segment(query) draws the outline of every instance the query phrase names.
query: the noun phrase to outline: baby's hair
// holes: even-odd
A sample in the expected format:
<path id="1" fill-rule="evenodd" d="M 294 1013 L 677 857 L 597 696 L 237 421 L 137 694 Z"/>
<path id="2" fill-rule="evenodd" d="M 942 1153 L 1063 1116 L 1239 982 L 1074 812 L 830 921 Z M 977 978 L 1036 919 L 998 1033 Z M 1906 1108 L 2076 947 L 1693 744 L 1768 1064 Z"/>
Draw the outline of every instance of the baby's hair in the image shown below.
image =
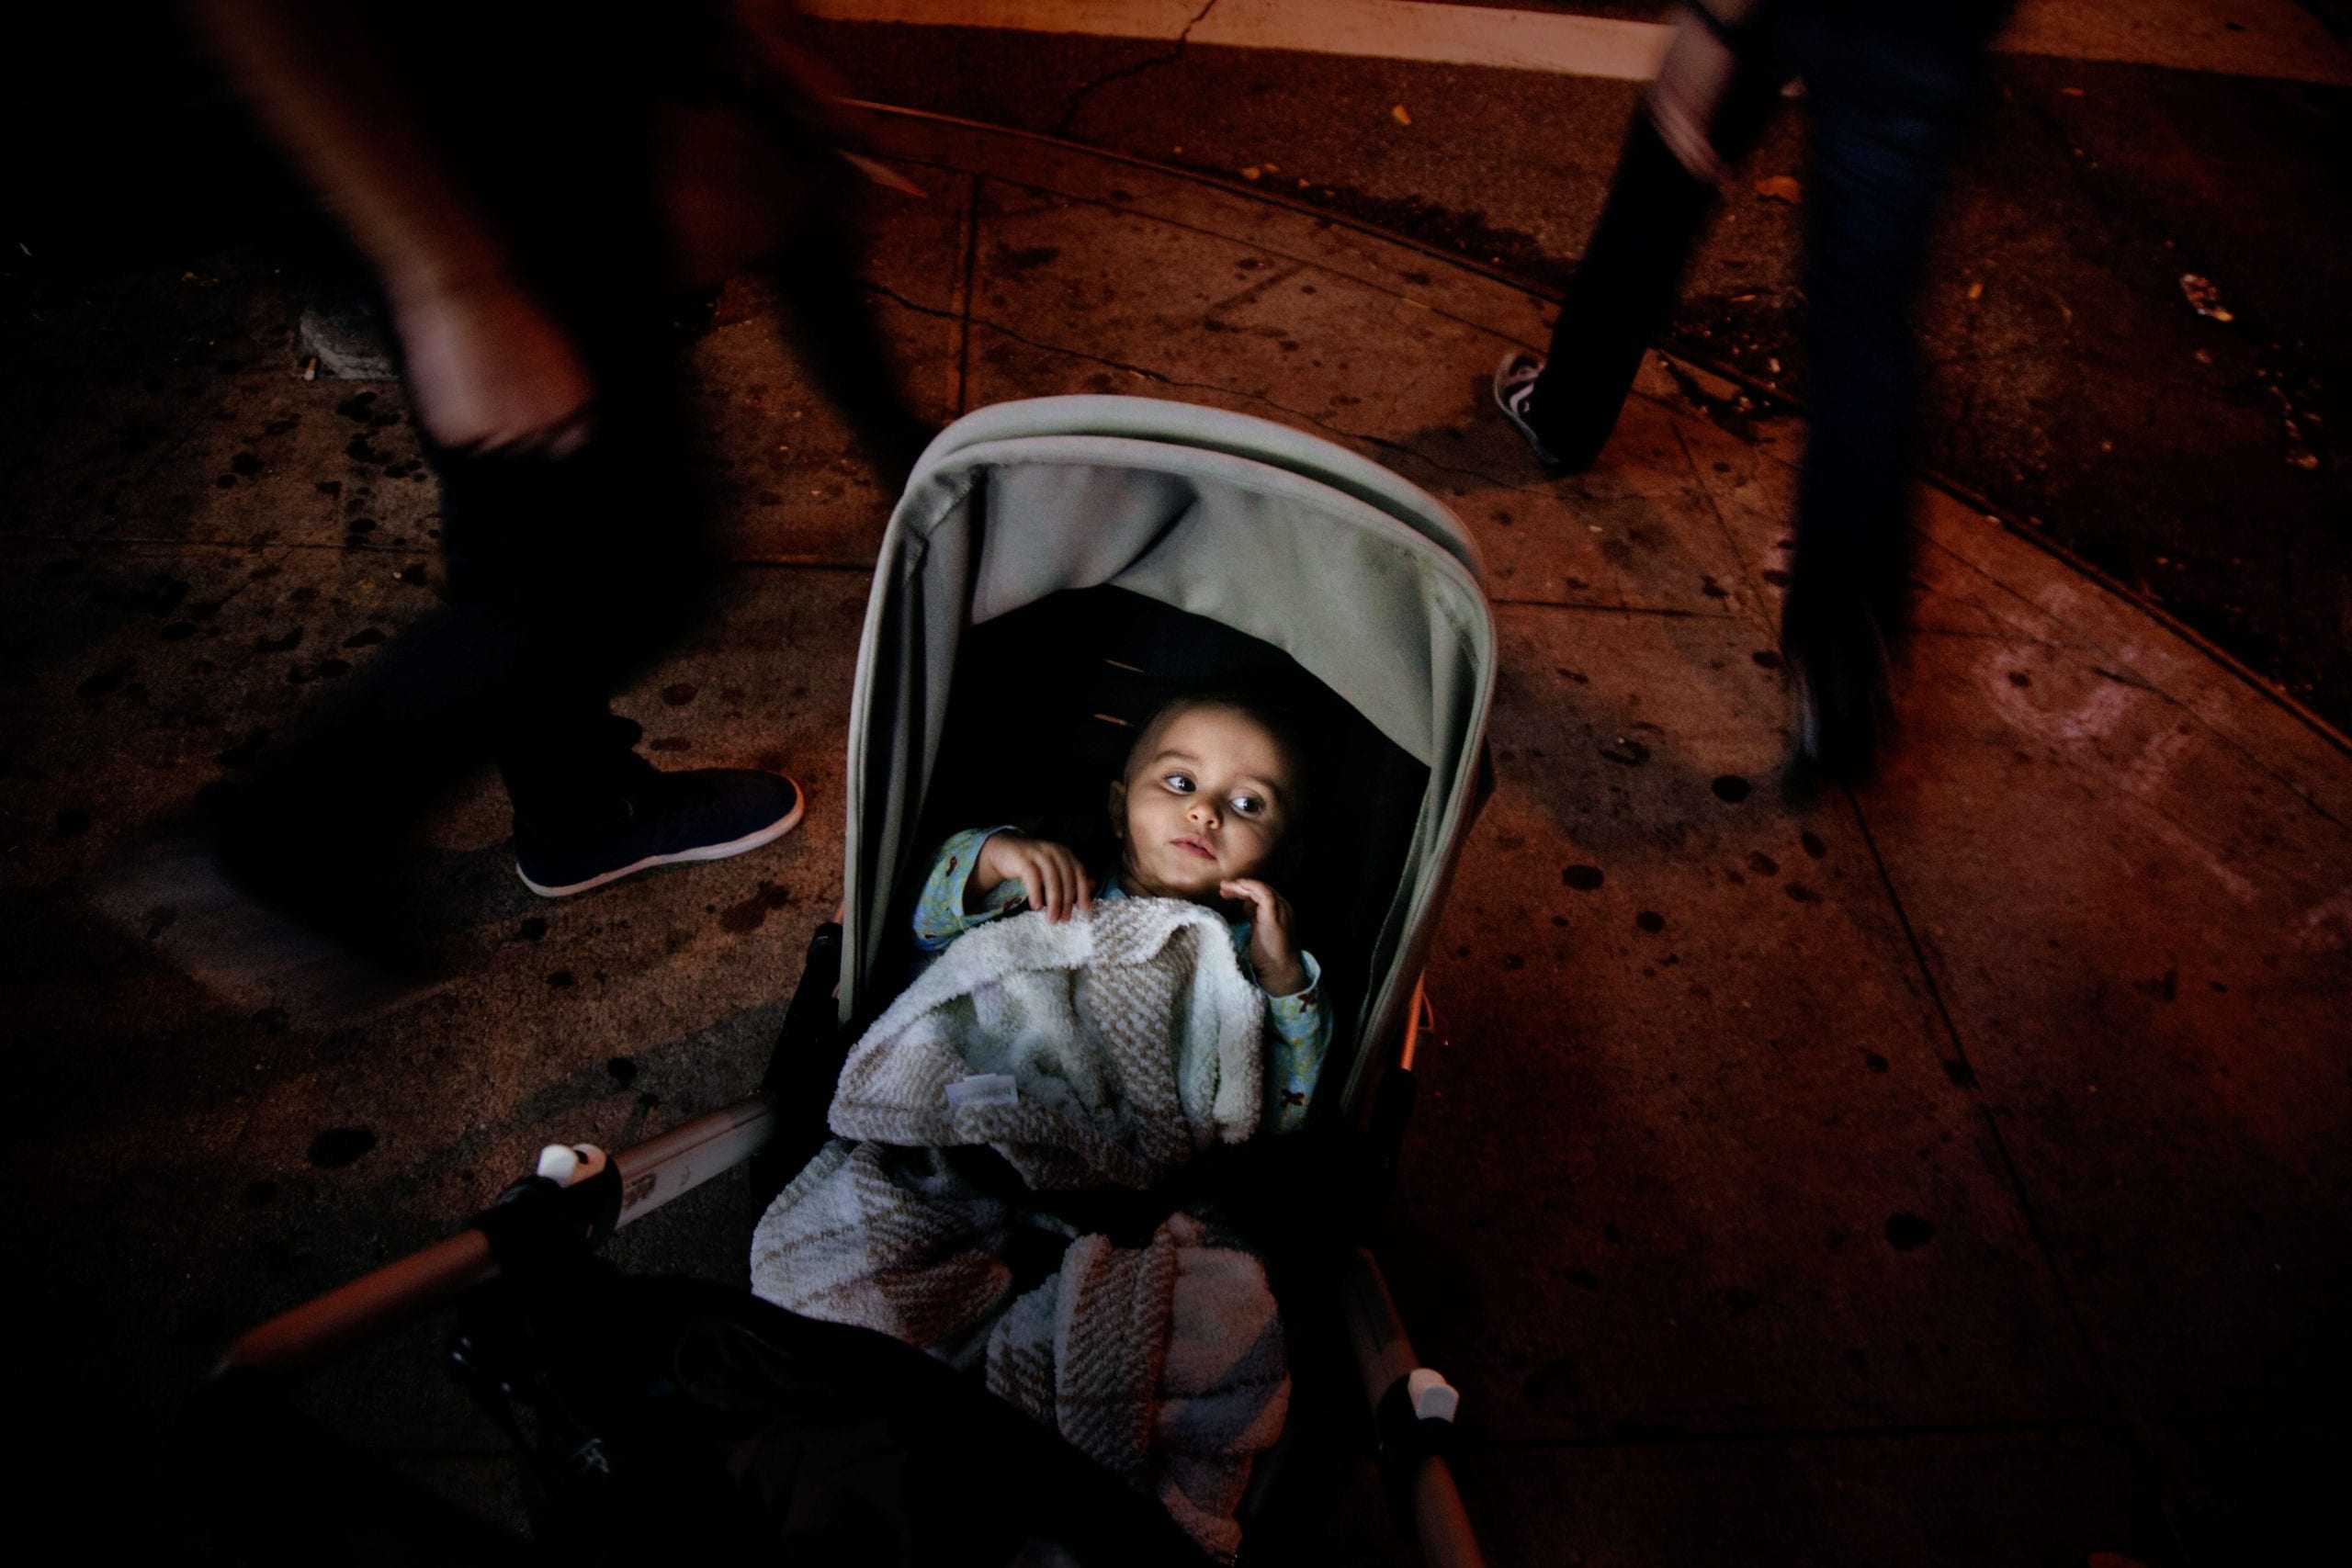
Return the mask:
<path id="1" fill-rule="evenodd" d="M 1121 773 L 1126 778 L 1170 724 L 1187 712 L 1204 708 L 1217 708 L 1238 713 L 1268 732 L 1292 766 L 1293 819 L 1302 817 L 1304 804 L 1312 796 L 1311 751 L 1289 706 L 1265 694 L 1241 687 L 1211 687 L 1182 693 L 1161 703 L 1136 729 Z"/>

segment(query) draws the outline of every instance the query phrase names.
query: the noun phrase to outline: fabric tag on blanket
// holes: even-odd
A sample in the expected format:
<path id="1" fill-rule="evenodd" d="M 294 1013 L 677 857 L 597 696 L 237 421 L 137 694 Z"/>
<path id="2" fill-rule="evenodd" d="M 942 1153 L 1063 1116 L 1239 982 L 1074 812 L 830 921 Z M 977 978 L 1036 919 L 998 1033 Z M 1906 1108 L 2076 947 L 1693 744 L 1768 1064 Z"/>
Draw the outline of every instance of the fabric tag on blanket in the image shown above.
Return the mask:
<path id="1" fill-rule="evenodd" d="M 948 1108 L 1013 1106 L 1020 1104 L 1017 1079 L 1010 1074 L 978 1074 L 945 1085 L 945 1098 Z"/>

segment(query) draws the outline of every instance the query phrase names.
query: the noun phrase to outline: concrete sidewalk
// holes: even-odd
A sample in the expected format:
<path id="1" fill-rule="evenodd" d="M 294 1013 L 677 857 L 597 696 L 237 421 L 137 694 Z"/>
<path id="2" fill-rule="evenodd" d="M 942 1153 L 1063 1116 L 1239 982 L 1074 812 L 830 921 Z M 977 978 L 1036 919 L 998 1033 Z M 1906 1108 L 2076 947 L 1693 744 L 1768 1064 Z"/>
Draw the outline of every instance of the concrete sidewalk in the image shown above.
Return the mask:
<path id="1" fill-rule="evenodd" d="M 1180 398 L 1292 422 L 1365 452 L 1446 500 L 1486 551 L 1505 660 L 1492 739 L 1499 784 L 1458 877 L 1430 982 L 1440 1019 L 1387 1258 L 1420 1349 L 1464 1387 L 1464 1489 L 1498 1563 L 2224 1562 L 2308 1529 L 2328 1501 L 2294 1483 L 2341 1391 L 2352 1109 L 2342 1049 L 2352 975 L 2352 759 L 2143 612 L 1949 498 L 1929 494 L 1905 747 L 1871 789 L 1791 805 L 1777 787 L 1786 705 L 1772 637 L 1801 426 L 1655 362 L 1600 468 L 1547 484 L 1487 403 L 1486 377 L 1506 344 L 1543 343 L 1547 310 L 1524 292 L 1371 234 L 1196 179 L 969 126 L 876 116 L 876 142 L 927 196 L 881 195 L 871 276 L 926 414 L 1079 389 Z M 53 1483 L 103 1495 L 89 1453 L 191 1380 L 236 1329 L 440 1235 L 558 1137 L 620 1145 L 753 1088 L 809 931 L 839 897 L 842 742 L 855 634 L 888 501 L 745 298 L 697 344 L 739 568 L 725 612 L 622 703 L 667 762 L 783 762 L 812 787 L 809 823 L 775 850 L 549 906 L 516 884 L 487 787 L 443 824 L 429 852 L 469 958 L 452 984 L 358 1025 L 310 1013 L 299 959 L 258 964 L 209 930 L 153 836 L 431 602 L 433 496 L 395 388 L 295 379 L 291 302 L 262 257 L 119 285 L 51 315 L 48 417 L 28 400 L 2 439 L 12 748 L 0 784 L 7 983 L 23 1123 L 6 1158 L 40 1385 L 82 1391 L 62 1417 Z M 334 1420 L 459 1494 L 498 1506 L 496 1439 L 440 1385 L 424 1337 L 349 1368 L 320 1391 Z M 1345 1452 L 1321 1456 L 1275 1557 L 1408 1560 Z M 621 1237 L 625 1263 L 741 1277 L 741 1190 L 720 1182 Z"/>

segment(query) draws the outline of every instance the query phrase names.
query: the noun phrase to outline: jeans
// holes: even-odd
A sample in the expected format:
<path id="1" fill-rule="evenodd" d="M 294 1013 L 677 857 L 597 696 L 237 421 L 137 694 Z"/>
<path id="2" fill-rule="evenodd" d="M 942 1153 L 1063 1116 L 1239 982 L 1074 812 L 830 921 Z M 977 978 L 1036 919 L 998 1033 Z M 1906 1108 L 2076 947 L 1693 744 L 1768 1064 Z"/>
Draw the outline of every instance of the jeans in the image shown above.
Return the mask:
<path id="1" fill-rule="evenodd" d="M 1855 0 L 1759 0 L 1736 26 L 1690 12 L 1631 134 L 1602 214 L 1570 287 L 1526 417 L 1568 468 L 1590 462 L 1613 424 L 1646 344 L 1663 328 L 1724 168 L 1753 150 L 1786 83 L 1801 79 L 1814 120 L 1812 166 L 1805 191 L 1804 332 L 1810 357 L 1811 436 L 1800 487 L 1797 556 L 1783 619 L 1784 641 L 1826 660 L 1882 657 L 1867 644 L 1900 633 L 1908 581 L 1907 472 L 1919 378 L 1910 320 L 1948 168 L 1981 90 L 1984 47 L 2007 14 L 2007 0 L 1898 6 Z"/>

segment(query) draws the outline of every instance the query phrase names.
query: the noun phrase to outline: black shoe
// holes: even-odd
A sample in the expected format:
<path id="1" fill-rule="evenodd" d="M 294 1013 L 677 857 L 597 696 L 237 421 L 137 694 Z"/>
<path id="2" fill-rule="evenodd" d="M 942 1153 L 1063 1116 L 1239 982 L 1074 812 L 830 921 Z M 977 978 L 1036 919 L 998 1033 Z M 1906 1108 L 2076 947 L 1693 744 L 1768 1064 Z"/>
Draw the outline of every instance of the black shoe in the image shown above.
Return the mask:
<path id="1" fill-rule="evenodd" d="M 560 825 L 517 817 L 514 839 L 516 869 L 526 887 L 544 897 L 569 897 L 659 865 L 729 858 L 769 843 L 800 824 L 806 797 L 793 779 L 759 771 L 714 769 L 662 773 L 649 767 L 614 810 L 594 821 Z"/>
<path id="2" fill-rule="evenodd" d="M 1836 636 L 1812 635 L 1801 640 L 1783 633 L 1782 656 L 1790 675 L 1792 707 L 1792 755 L 1797 765 L 1827 783 L 1858 784 L 1869 779 L 1892 734 L 1893 708 L 1890 694 L 1892 661 L 1875 616 L 1862 611 L 1858 623 Z"/>

